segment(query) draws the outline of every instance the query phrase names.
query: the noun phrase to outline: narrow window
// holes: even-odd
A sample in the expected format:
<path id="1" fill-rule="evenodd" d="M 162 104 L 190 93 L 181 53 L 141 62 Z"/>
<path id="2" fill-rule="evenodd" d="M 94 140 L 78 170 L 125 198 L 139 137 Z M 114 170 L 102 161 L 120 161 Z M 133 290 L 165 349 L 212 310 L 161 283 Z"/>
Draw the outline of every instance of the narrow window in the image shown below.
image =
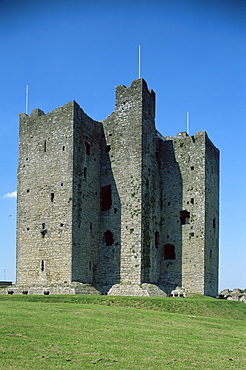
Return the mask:
<path id="1" fill-rule="evenodd" d="M 107 230 L 104 234 L 104 241 L 105 239 L 106 246 L 112 246 L 113 242 L 114 242 L 113 237 L 113 233 L 109 230 Z"/>
<path id="2" fill-rule="evenodd" d="M 84 167 L 84 179 L 88 178 L 87 177 L 87 169 L 88 168 Z"/>
<path id="3" fill-rule="evenodd" d="M 61 183 L 61 186 L 63 186 L 63 183 Z"/>
<path id="4" fill-rule="evenodd" d="M 54 200 L 54 193 L 51 193 L 51 202 L 55 201 Z"/>
<path id="5" fill-rule="evenodd" d="M 65 146 L 62 146 L 62 150 L 65 151 Z"/>
<path id="6" fill-rule="evenodd" d="M 44 144 L 43 149 L 44 147 L 44 152 L 46 152 L 46 140 L 44 140 Z"/>
<path id="7" fill-rule="evenodd" d="M 190 214 L 191 213 L 186 210 L 182 210 L 184 211 L 180 211 L 180 219 L 181 225 L 188 224 L 189 222 Z"/>
<path id="8" fill-rule="evenodd" d="M 85 142 L 86 151 L 86 155 L 90 155 L 90 144 L 87 142 Z"/>
<path id="9" fill-rule="evenodd" d="M 101 207 L 102 211 L 109 210 L 111 208 L 112 202 L 111 185 L 107 185 L 109 186 L 102 187 L 101 190 Z"/>
<path id="10" fill-rule="evenodd" d="M 92 223 L 90 221 L 90 230 L 92 230 Z"/>
<path id="11" fill-rule="evenodd" d="M 110 145 L 107 145 L 105 148 L 106 153 L 108 153 L 109 152 L 111 148 Z"/>
<path id="12" fill-rule="evenodd" d="M 212 250 L 210 248 L 210 258 L 212 258 Z"/>
<path id="13" fill-rule="evenodd" d="M 159 247 L 159 243 L 160 235 L 158 231 L 156 231 L 155 234 L 155 248 L 158 248 Z"/>
<path id="14" fill-rule="evenodd" d="M 216 226 L 216 220 L 217 219 L 213 218 L 213 227 L 215 230 Z"/>
<path id="15" fill-rule="evenodd" d="M 175 253 L 175 249 L 174 245 L 170 244 L 166 244 L 165 246 L 164 244 L 164 259 L 174 259 L 176 258 Z"/>
<path id="16" fill-rule="evenodd" d="M 194 204 L 194 198 L 191 198 L 191 204 Z"/>
<path id="17" fill-rule="evenodd" d="M 41 234 L 44 239 L 46 232 L 47 234 L 47 230 L 45 228 L 45 223 L 42 223 L 42 227 Z"/>
<path id="18" fill-rule="evenodd" d="M 41 263 L 41 271 L 44 271 L 44 260 L 42 260 Z"/>
<path id="19" fill-rule="evenodd" d="M 89 261 L 89 269 L 91 272 L 92 268 L 92 261 Z"/>

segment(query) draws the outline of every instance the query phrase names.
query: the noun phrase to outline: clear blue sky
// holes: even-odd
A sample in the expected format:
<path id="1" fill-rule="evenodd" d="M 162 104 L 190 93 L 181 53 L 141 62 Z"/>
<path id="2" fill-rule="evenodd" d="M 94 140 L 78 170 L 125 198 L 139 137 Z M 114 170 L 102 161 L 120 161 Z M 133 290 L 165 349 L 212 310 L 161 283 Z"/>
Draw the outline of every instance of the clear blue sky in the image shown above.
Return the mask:
<path id="1" fill-rule="evenodd" d="M 48 112 L 75 99 L 88 115 L 97 120 L 105 119 L 114 109 L 115 97 L 115 86 L 122 84 L 129 86 L 132 80 L 138 78 L 138 45 L 141 44 L 141 76 L 157 94 L 156 117 L 156 126 L 163 135 L 174 135 L 186 129 L 186 112 L 190 111 L 190 135 L 205 129 L 215 145 L 221 150 L 220 247 L 220 288 L 246 288 L 246 238 L 245 234 L 246 196 L 246 177 L 245 173 L 246 159 L 246 0 L 147 0 L 98 1 L 54 0 L 31 1 L 0 0 L 0 7 L 0 172 L 1 176 L 0 187 L 0 278 L 15 281 L 15 253 L 16 199 L 13 195 L 16 189 L 16 179 L 18 148 L 18 115 L 25 111 L 25 85 L 29 84 L 29 114 L 36 107 Z"/>

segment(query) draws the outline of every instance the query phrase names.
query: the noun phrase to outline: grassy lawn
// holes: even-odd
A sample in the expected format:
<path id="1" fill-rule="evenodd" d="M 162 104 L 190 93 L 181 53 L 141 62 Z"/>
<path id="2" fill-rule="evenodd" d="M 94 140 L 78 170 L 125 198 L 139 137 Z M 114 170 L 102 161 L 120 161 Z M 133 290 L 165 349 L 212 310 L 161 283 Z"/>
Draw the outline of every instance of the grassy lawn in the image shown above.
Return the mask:
<path id="1" fill-rule="evenodd" d="M 246 304 L 241 302 L 223 301 L 206 297 L 176 298 L 150 298 L 91 296 L 76 296 L 0 296 L 1 317 L 0 322 L 0 369 L 80 369 L 95 368 L 102 369 L 110 366 L 115 369 L 246 369 Z"/>

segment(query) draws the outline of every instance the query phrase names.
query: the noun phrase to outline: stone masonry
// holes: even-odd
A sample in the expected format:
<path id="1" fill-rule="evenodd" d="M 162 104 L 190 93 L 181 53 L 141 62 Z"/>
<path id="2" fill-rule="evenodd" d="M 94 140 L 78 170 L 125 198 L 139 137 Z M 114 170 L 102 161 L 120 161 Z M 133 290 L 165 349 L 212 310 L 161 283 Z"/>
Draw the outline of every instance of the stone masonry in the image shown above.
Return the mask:
<path id="1" fill-rule="evenodd" d="M 17 287 L 33 287 L 34 293 L 39 291 L 38 287 L 71 286 L 77 284 L 95 287 L 99 293 L 134 295 L 167 295 L 178 286 L 191 292 L 214 296 L 218 294 L 218 258 L 219 192 L 219 152 L 203 130 L 192 136 L 180 132 L 176 137 L 164 137 L 155 129 L 155 93 L 147 88 L 146 82 L 142 79 L 137 79 L 128 88 L 122 85 L 116 87 L 116 106 L 114 112 L 103 121 L 98 122 L 88 117 L 75 101 L 69 103 L 47 114 L 36 108 L 30 115 L 20 114 L 18 184 L 17 217 Z M 77 292 L 71 288 L 72 293 Z"/>

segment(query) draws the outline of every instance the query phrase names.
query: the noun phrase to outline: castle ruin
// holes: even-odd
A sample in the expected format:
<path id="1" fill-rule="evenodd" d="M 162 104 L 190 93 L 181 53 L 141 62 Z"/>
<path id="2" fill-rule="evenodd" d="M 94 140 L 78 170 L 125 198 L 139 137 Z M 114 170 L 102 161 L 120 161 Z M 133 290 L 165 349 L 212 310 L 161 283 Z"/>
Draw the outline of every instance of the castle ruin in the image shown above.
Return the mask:
<path id="1" fill-rule="evenodd" d="M 49 289 L 53 286 L 91 286 L 98 292 L 110 294 L 140 295 L 144 289 L 147 295 L 168 294 L 179 285 L 190 292 L 213 296 L 218 295 L 219 207 L 219 152 L 209 139 L 205 131 L 199 131 L 193 137 L 182 131 L 175 137 L 164 137 L 155 129 L 155 93 L 149 89 L 143 79 L 133 80 L 129 88 L 122 85 L 116 87 L 116 107 L 111 115 L 99 122 L 89 118 L 75 101 L 69 103 L 47 114 L 36 108 L 30 115 L 20 114 L 17 216 L 17 286 L 42 287 Z"/>

